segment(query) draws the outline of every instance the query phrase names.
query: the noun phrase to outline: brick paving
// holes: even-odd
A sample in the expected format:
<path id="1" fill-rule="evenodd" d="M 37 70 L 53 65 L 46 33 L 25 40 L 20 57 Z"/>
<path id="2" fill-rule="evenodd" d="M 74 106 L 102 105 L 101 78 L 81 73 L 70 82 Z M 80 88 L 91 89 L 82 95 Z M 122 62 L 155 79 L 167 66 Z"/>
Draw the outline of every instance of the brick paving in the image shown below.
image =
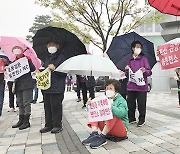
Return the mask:
<path id="1" fill-rule="evenodd" d="M 178 101 L 177 99 L 177 95 L 166 92 L 152 92 L 148 93 L 147 112 L 146 124 L 142 127 L 138 128 L 135 124 L 129 125 L 128 139 L 120 142 L 116 142 L 108 141 L 108 144 L 98 149 L 93 149 L 86 147 L 81 144 L 81 141 L 87 137 L 91 131 L 86 125 L 87 121 L 87 111 L 81 108 L 82 106 L 82 102 L 77 103 L 75 100 L 76 98 L 76 92 L 70 92 L 65 94 L 65 98 L 63 104 L 64 115 L 63 120 L 63 131 L 55 135 L 49 132 L 44 134 L 39 133 L 39 131 L 44 125 L 44 117 L 43 104 L 38 103 L 36 104 L 32 104 L 32 115 L 30 120 L 31 124 L 31 127 L 25 130 L 12 129 L 11 125 L 17 122 L 18 116 L 16 112 L 7 112 L 8 108 L 8 95 L 6 91 L 3 114 L 0 118 L 0 154 L 70 154 L 86 154 L 90 153 L 97 154 L 120 154 L 118 153 L 125 154 L 129 153 L 132 154 L 148 154 L 152 153 L 159 154 L 180 154 L 180 108 L 177 108 Z M 96 94 L 97 95 L 103 94 L 101 92 Z M 41 101 L 41 95 L 38 101 Z"/>

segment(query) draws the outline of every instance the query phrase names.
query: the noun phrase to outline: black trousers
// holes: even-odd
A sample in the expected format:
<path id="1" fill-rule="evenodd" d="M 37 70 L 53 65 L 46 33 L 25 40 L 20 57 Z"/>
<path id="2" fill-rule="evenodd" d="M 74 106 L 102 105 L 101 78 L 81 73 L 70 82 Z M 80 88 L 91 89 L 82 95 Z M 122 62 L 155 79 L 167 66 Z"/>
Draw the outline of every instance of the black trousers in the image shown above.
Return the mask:
<path id="1" fill-rule="evenodd" d="M 90 98 L 93 99 L 95 98 L 95 95 L 94 86 L 92 87 L 88 87 L 89 95 Z"/>
<path id="2" fill-rule="evenodd" d="M 145 121 L 146 109 L 147 93 L 147 92 L 130 91 L 129 91 L 128 92 L 127 102 L 128 104 L 128 110 L 129 108 L 128 113 L 129 121 L 133 121 L 136 120 L 135 116 L 136 106 L 136 102 L 137 100 L 137 105 L 139 113 L 139 121 L 143 121 L 143 122 Z"/>
<path id="3" fill-rule="evenodd" d="M 13 95 L 12 90 L 13 82 L 9 81 L 7 82 L 9 93 L 9 107 L 11 108 L 15 108 L 14 103 L 14 93 Z"/>
<path id="4" fill-rule="evenodd" d="M 64 93 L 44 93 L 44 102 L 45 118 L 45 127 L 51 127 L 49 128 L 58 127 L 62 127 L 62 116 L 63 112 L 62 107 L 62 102 L 64 98 Z"/>
<path id="5" fill-rule="evenodd" d="M 85 105 L 87 101 L 87 87 L 85 82 L 82 82 L 81 85 L 82 92 L 83 98 L 83 104 Z"/>

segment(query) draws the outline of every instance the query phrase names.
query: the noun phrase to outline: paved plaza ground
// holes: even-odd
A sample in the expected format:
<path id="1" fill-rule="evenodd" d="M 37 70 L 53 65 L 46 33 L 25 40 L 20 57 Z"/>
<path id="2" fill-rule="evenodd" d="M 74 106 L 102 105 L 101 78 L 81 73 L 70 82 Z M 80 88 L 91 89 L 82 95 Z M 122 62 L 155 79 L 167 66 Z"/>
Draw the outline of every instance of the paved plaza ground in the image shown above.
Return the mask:
<path id="1" fill-rule="evenodd" d="M 97 154 L 125 154 L 129 153 L 134 154 L 148 154 L 152 153 L 161 154 L 180 154 L 180 108 L 177 107 L 178 102 L 176 93 L 172 94 L 169 92 L 152 92 L 148 93 L 146 126 L 145 124 L 143 127 L 138 127 L 134 124 L 129 125 L 128 139 L 120 142 L 116 142 L 108 141 L 108 144 L 98 149 L 93 149 L 86 147 L 81 144 L 81 141 L 89 136 L 90 130 L 86 125 L 87 121 L 87 111 L 81 108 L 82 106 L 82 102 L 76 103 L 76 92 L 71 92 L 65 93 L 65 98 L 63 104 L 64 115 L 63 120 L 63 131 L 55 135 L 49 132 L 44 134 L 39 133 L 39 131 L 44 125 L 44 115 L 43 104 L 38 103 L 32 104 L 31 127 L 25 130 L 20 130 L 16 128 L 12 129 L 11 126 L 17 122 L 18 118 L 18 112 L 7 112 L 8 108 L 8 93 L 6 92 L 4 105 L 3 114 L 0 118 L 0 154 L 61 154 L 86 154 L 90 153 Z M 96 95 L 100 95 L 104 92 L 99 92 L 101 93 L 96 93 Z M 41 95 L 38 100 L 41 101 L 42 99 Z"/>

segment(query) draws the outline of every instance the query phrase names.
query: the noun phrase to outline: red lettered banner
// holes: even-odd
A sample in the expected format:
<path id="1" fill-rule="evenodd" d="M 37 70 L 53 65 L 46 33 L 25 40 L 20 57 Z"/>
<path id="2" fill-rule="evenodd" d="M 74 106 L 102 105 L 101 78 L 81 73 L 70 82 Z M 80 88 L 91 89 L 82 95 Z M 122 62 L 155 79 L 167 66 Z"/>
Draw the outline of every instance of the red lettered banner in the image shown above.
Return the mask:
<path id="1" fill-rule="evenodd" d="M 180 67 L 180 43 L 176 43 L 178 44 L 167 44 L 158 46 L 157 51 L 158 49 L 160 53 L 159 56 L 160 61 L 162 70 L 169 69 L 173 68 Z"/>
<path id="2" fill-rule="evenodd" d="M 111 106 L 111 101 L 107 98 L 108 97 L 104 95 L 99 97 L 98 97 L 92 100 L 90 104 L 88 106 L 88 118 L 89 122 L 105 121 L 108 120 L 113 119 L 112 111 Z"/>

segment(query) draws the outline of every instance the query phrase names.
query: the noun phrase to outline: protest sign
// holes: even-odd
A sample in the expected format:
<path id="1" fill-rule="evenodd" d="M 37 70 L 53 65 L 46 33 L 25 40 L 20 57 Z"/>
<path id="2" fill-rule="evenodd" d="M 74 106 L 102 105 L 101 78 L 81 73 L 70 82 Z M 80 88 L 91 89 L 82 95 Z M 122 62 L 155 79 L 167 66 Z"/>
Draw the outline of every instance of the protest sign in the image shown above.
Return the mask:
<path id="1" fill-rule="evenodd" d="M 111 107 L 111 103 L 107 97 L 108 96 L 102 95 L 104 96 L 97 97 L 90 101 L 92 102 L 88 105 L 88 118 L 89 122 L 105 121 L 108 120 L 113 119 L 112 111 Z"/>
<path id="2" fill-rule="evenodd" d="M 159 57 L 162 70 L 169 69 L 177 67 L 180 67 L 180 43 L 176 43 L 178 44 L 167 44 L 158 46 L 157 50 L 159 51 Z"/>
<path id="3" fill-rule="evenodd" d="M 21 58 L 16 61 L 12 63 L 8 66 L 7 66 L 6 70 L 7 78 L 8 81 L 13 81 L 18 78 L 25 74 L 28 74 L 26 73 L 30 72 L 30 68 L 29 66 L 28 59 L 26 57 L 22 57 L 24 58 Z"/>
<path id="4" fill-rule="evenodd" d="M 140 69 L 134 73 L 131 69 L 130 67 L 129 69 L 129 81 L 134 83 L 138 85 L 139 86 L 144 86 L 145 85 L 144 76 L 143 78 L 143 73 Z"/>
<path id="5" fill-rule="evenodd" d="M 46 68 L 45 70 L 41 72 L 36 74 L 37 88 L 41 89 L 42 90 L 46 90 L 50 88 L 51 84 L 51 72 L 49 68 Z"/>

